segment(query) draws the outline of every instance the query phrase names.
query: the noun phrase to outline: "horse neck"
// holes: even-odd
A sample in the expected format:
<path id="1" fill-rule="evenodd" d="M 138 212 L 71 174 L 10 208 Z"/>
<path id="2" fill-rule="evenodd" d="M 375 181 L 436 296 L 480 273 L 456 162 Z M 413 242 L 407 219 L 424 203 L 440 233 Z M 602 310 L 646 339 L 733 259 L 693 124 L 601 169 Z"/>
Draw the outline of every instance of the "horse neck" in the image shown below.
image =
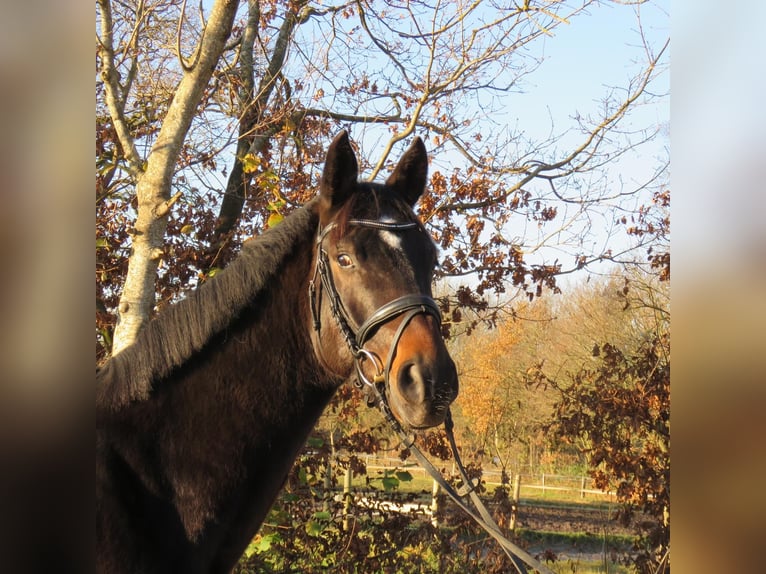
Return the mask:
<path id="1" fill-rule="evenodd" d="M 227 409 L 232 409 L 251 427 L 244 433 L 251 441 L 250 448 L 258 449 L 276 436 L 303 434 L 298 440 L 302 443 L 334 391 L 337 381 L 329 376 L 318 364 L 312 345 L 309 320 L 308 283 L 312 259 L 310 254 L 312 242 L 309 238 L 305 245 L 297 246 L 293 257 L 273 279 L 273 283 L 246 308 L 232 326 L 209 345 L 206 357 L 200 357 L 199 369 L 191 377 L 201 379 L 203 385 L 213 387 Z"/>
<path id="2" fill-rule="evenodd" d="M 230 327 L 180 369 L 180 376 L 157 404 L 155 433 L 173 438 L 159 445 L 166 467 L 160 471 L 167 476 L 178 513 L 189 538 L 215 539 L 226 536 L 223 546 L 235 554 L 255 533 L 279 491 L 297 454 L 335 390 L 337 383 L 318 364 L 311 344 L 308 302 L 308 285 L 312 242 L 310 237 L 305 244 L 297 246 L 292 257 L 267 290 L 256 298 Z"/>

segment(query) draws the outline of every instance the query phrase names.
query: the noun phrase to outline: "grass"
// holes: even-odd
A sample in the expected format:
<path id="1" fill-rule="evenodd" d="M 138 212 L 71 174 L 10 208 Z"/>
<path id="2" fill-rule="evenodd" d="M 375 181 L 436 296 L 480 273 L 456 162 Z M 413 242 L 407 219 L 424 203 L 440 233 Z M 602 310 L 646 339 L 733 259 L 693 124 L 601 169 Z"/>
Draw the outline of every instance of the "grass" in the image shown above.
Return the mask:
<path id="1" fill-rule="evenodd" d="M 527 543 L 533 554 L 539 554 L 549 568 L 558 574 L 635 574 L 635 570 L 629 566 L 615 562 L 607 557 L 611 555 L 613 550 L 618 554 L 630 549 L 634 537 L 622 535 L 596 535 L 580 532 L 563 532 L 535 531 L 521 528 L 516 531 L 519 538 Z M 601 558 L 596 559 L 580 557 L 567 557 L 573 553 L 583 553 L 587 555 L 593 555 L 603 553 Z M 542 549 L 535 552 L 535 548 Z"/>
<path id="2" fill-rule="evenodd" d="M 532 530 L 524 528 L 520 528 L 516 530 L 518 537 L 532 545 L 549 547 L 564 546 L 583 551 L 600 552 L 605 544 L 608 549 L 623 551 L 630 549 L 635 537 L 628 535 L 599 535 L 583 532 L 559 532 Z"/>
<path id="3" fill-rule="evenodd" d="M 576 559 L 559 561 L 546 564 L 552 571 L 558 574 L 635 574 L 635 569 L 625 565 L 615 563 L 609 560 L 605 563 L 602 561 L 589 561 Z"/>
<path id="4" fill-rule="evenodd" d="M 584 498 L 578 491 L 560 491 L 552 492 L 530 487 L 522 484 L 519 498 L 524 499 L 539 501 L 567 502 L 571 504 L 581 504 L 602 503 L 608 506 L 614 500 L 614 496 L 601 494 L 585 493 Z M 490 486 L 491 491 L 495 486 Z"/>
<path id="5" fill-rule="evenodd" d="M 613 496 L 588 492 L 582 495 L 569 479 L 569 484 L 556 484 L 556 477 L 549 477 L 549 486 L 568 486 L 573 490 L 543 490 L 531 484 L 522 484 L 520 495 L 521 500 L 547 501 L 560 502 L 565 501 L 577 504 L 602 503 L 606 505 L 614 501 Z M 421 469 L 406 465 L 402 465 L 399 469 L 409 471 L 412 475 L 412 480 L 400 483 L 397 490 L 403 493 L 419 493 L 424 491 L 430 495 L 434 480 Z M 384 474 L 384 470 L 375 470 L 370 472 L 371 486 L 382 490 L 381 478 Z M 353 488 L 363 490 L 367 488 L 365 478 L 354 476 L 352 483 Z M 485 483 L 486 495 L 491 495 L 499 485 L 491 482 Z"/>

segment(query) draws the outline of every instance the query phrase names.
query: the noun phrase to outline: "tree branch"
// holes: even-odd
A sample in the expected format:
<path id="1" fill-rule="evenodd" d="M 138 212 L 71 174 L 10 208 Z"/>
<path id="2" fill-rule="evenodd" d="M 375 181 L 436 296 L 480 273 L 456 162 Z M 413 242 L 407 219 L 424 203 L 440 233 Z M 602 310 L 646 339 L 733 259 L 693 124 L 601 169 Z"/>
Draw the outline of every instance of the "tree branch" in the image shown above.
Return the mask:
<path id="1" fill-rule="evenodd" d="M 176 37 L 176 53 L 180 64 L 184 72 L 190 72 L 197 64 L 199 60 L 201 48 L 204 40 L 206 29 L 206 25 L 204 19 L 202 0 L 200 0 L 199 11 L 201 26 L 201 38 L 195 49 L 191 64 L 188 63 L 181 51 L 181 36 L 183 21 L 184 23 L 187 0 L 182 0 L 181 11 L 179 16 Z"/>
<path id="2" fill-rule="evenodd" d="M 104 90 L 107 107 L 119 142 L 123 150 L 124 157 L 127 161 L 127 169 L 133 179 L 137 180 L 143 172 L 143 161 L 139 154 L 124 115 L 126 93 L 120 83 L 120 77 L 115 65 L 115 55 L 113 45 L 113 26 L 111 6 L 110 0 L 98 0 L 101 14 L 101 35 L 97 36 L 98 44 L 98 51 L 101 62 L 101 76 L 104 83 Z"/>

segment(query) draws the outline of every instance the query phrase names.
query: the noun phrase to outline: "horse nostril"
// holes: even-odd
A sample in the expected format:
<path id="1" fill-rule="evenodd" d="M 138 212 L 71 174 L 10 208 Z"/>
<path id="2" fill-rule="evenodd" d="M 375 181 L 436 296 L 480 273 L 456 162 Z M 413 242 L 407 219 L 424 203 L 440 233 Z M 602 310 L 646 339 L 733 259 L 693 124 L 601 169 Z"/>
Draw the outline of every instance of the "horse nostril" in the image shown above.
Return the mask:
<path id="1" fill-rule="evenodd" d="M 400 367 L 398 375 L 398 387 L 400 392 L 406 400 L 412 403 L 422 403 L 426 397 L 426 378 L 421 368 L 418 363 L 414 361 L 410 361 Z"/>

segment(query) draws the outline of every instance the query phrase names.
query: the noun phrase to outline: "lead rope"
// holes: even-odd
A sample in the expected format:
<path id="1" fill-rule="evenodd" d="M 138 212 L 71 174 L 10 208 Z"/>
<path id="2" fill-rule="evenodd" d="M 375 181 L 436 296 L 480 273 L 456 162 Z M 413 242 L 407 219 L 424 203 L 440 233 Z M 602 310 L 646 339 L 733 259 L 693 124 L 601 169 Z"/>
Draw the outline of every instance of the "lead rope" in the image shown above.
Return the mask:
<path id="1" fill-rule="evenodd" d="M 399 436 L 405 446 L 416 458 L 421 465 L 458 506 L 499 543 L 519 574 L 528 574 L 527 564 L 542 574 L 555 574 L 527 552 L 506 538 L 475 491 L 473 484 L 468 476 L 458 452 L 453 431 L 454 425 L 448 408 L 445 420 L 445 429 L 455 462 L 475 508 L 471 508 L 446 480 L 428 459 L 415 443 L 414 437 L 406 433 L 391 412 L 386 400 L 377 387 L 373 387 L 373 391 L 376 395 L 376 404 L 392 427 Z"/>

